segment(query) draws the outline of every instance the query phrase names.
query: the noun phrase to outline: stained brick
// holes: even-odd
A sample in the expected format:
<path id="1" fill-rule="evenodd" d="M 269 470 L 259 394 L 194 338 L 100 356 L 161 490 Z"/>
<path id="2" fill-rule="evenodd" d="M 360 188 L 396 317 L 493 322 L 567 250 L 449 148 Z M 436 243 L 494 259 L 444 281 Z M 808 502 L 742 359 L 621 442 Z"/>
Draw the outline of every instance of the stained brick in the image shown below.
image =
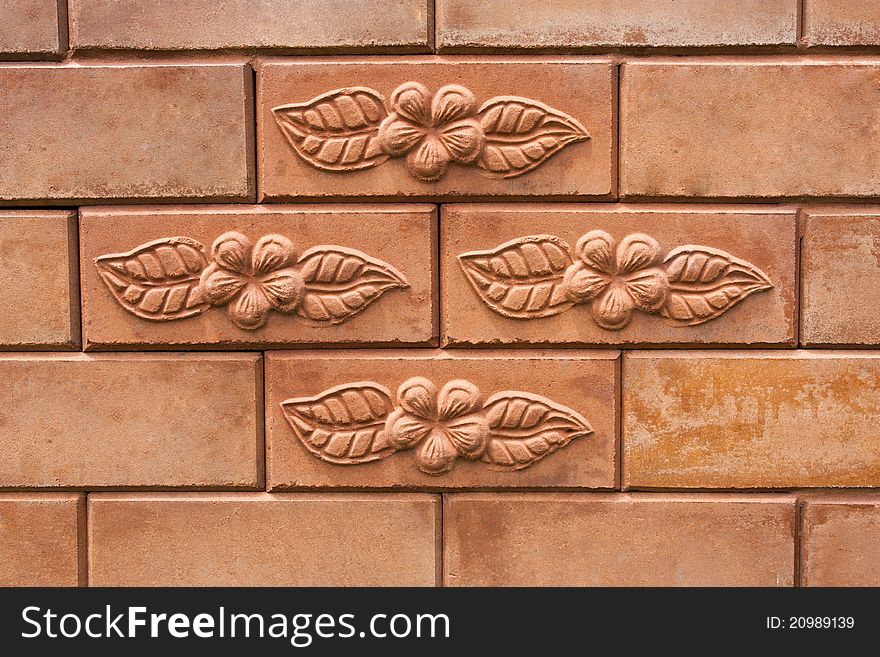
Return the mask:
<path id="1" fill-rule="evenodd" d="M 802 559 L 801 576 L 803 586 L 880 586 L 880 497 L 875 493 L 865 495 L 817 496 L 806 501 L 802 513 Z"/>
<path id="2" fill-rule="evenodd" d="M 67 31 L 66 8 L 66 0 L 4 0 L 3 10 L 0 14 L 0 59 L 8 58 L 33 58 L 58 57 L 66 47 Z"/>
<path id="3" fill-rule="evenodd" d="M 805 42 L 812 46 L 868 46 L 880 44 L 880 5 L 874 2 L 863 2 L 859 0 L 804 0 L 803 32 Z"/>

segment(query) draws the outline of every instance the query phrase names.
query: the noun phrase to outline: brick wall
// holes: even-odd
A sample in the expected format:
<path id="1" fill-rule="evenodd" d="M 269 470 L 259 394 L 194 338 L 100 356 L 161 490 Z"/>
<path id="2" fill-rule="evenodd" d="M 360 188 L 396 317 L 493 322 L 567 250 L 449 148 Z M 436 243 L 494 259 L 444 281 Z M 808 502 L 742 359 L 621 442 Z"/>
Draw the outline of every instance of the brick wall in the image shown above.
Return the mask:
<path id="1" fill-rule="evenodd" d="M 857 0 L 624 1 L 416 0 L 7 0 L 0 21 L 0 124 L 3 128 L 0 205 L 0 583 L 7 585 L 880 585 L 880 3 Z"/>

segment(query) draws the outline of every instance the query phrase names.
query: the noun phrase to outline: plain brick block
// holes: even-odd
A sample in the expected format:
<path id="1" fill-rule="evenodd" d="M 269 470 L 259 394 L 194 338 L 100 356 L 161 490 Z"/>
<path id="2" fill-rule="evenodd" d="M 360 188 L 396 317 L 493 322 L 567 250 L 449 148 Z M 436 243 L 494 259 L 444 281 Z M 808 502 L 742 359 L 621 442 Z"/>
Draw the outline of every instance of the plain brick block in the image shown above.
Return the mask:
<path id="1" fill-rule="evenodd" d="M 596 351 L 583 354 L 561 354 L 461 350 L 443 353 L 410 351 L 274 352 L 266 355 L 267 489 L 368 488 L 443 490 L 470 488 L 612 488 L 616 486 L 617 352 Z M 392 431 L 406 428 L 409 439 L 391 444 Z M 409 403 L 413 395 L 424 401 Z"/>
<path id="2" fill-rule="evenodd" d="M 623 363 L 622 474 L 624 488 L 701 489 L 746 489 L 808 487 L 875 487 L 880 485 L 880 437 L 875 429 L 880 418 L 880 358 L 874 352 L 770 352 L 750 351 L 660 352 L 627 353 Z"/>
<path id="3" fill-rule="evenodd" d="M 796 293 L 797 229 L 794 209 L 669 206 L 530 204 L 447 204 L 441 209 L 442 295 L 444 337 L 448 345 L 587 344 L 619 345 L 680 344 L 793 344 L 796 340 Z M 584 261 L 578 245 L 591 234 L 606 240 L 603 247 L 620 254 L 615 262 Z M 588 273 L 597 286 L 586 296 L 571 297 L 569 272 Z M 628 313 L 614 317 L 615 299 L 628 303 Z M 647 300 L 641 291 L 651 282 L 652 295 Z M 627 269 L 630 257 L 645 258 Z"/>
<path id="4" fill-rule="evenodd" d="M 263 60 L 257 65 L 257 145 L 261 200 L 325 199 L 351 197 L 385 199 L 393 197 L 440 198 L 526 196 L 609 196 L 616 188 L 614 163 L 616 68 L 608 59 L 578 58 L 483 59 L 422 57 L 418 58 Z"/>
<path id="5" fill-rule="evenodd" d="M 444 497 L 444 584 L 450 586 L 792 586 L 794 573 L 795 500 L 784 496 L 628 495 L 527 493 L 519 494 L 455 494 Z"/>
<path id="6" fill-rule="evenodd" d="M 812 46 L 868 46 L 880 44 L 880 4 L 871 1 L 857 0 L 804 0 L 803 33 L 805 42 Z"/>
<path id="7" fill-rule="evenodd" d="M 254 488 L 262 485 L 263 447 L 261 364 L 259 355 L 132 354 L 104 355 L 0 355 L 0 399 L 5 400 L 0 449 L 5 456 L 0 462 L 0 487 L 39 488 L 174 487 Z"/>
<path id="8" fill-rule="evenodd" d="M 880 319 L 874 301 L 880 294 L 880 250 L 880 207 L 863 206 L 859 208 L 808 210 L 803 223 L 801 275 L 801 340 L 804 345 L 852 344 L 867 345 L 880 344 Z"/>
<path id="9" fill-rule="evenodd" d="M 428 495 L 336 495 L 204 494 L 105 494 L 89 496 L 89 584 L 95 586 L 435 586 L 439 579 L 440 497 Z"/>
<path id="10" fill-rule="evenodd" d="M 0 342 L 0 347 L 8 349 L 71 349 L 79 345 L 80 333 L 77 256 L 76 217 L 74 212 L 52 211 L 0 211 Z"/>
<path id="11" fill-rule="evenodd" d="M 301 344 L 342 345 L 435 344 L 437 333 L 434 283 L 436 276 L 436 207 L 428 205 L 386 205 L 140 207 L 85 208 L 81 210 L 81 259 L 84 333 L 87 349 L 203 347 L 266 347 Z M 236 241 L 236 253 L 262 269 L 252 278 L 248 267 L 216 254 L 218 245 Z M 205 301 L 199 290 L 218 282 L 235 286 L 231 293 Z M 263 304 L 260 312 L 249 312 L 252 302 Z"/>
<path id="12" fill-rule="evenodd" d="M 685 47 L 795 44 L 797 36 L 797 0 L 687 0 L 680 2 L 649 0 L 549 0 L 539 3 L 516 0 L 436 0 L 437 45 L 440 50 L 457 51 L 481 49 L 564 49 L 598 47 Z"/>
<path id="13" fill-rule="evenodd" d="M 802 512 L 802 557 L 801 577 L 803 586 L 880 586 L 880 496 L 875 493 L 862 496 L 856 495 L 817 497 L 805 501 Z"/>
<path id="14" fill-rule="evenodd" d="M 400 52 L 427 51 L 430 40 L 428 33 L 428 3 L 422 0 L 321 0 L 317 3 L 307 0 L 120 0 L 71 0 L 71 45 L 78 49 L 151 50 L 166 51 L 268 48 L 275 49 Z"/>
<path id="15" fill-rule="evenodd" d="M 66 46 L 67 23 L 66 16 L 66 0 L 4 0 L 3 10 L 0 14 L 0 60 L 9 57 L 22 58 L 29 57 L 40 58 L 58 56 Z"/>
<path id="16" fill-rule="evenodd" d="M 0 170 L 0 201 L 70 204 L 81 199 L 134 199 L 145 198 L 219 200 L 250 200 L 253 194 L 251 139 L 252 72 L 243 64 L 140 65 L 120 64 L 116 65 L 14 65 L 0 68 L 0 88 L 4 88 L 4 101 L 0 108 L 0 123 L 12 138 L 5 139 L 3 166 Z"/>
<path id="17" fill-rule="evenodd" d="M 84 533 L 85 511 L 85 497 L 73 494 L 18 493 L 0 493 L 0 586 L 77 586 L 85 583 L 85 544 L 80 542 L 80 532 Z"/>
<path id="18" fill-rule="evenodd" d="M 839 59 L 832 60 L 798 59 L 627 62 L 623 67 L 621 81 L 621 197 L 868 197 L 880 195 L 880 134 L 876 129 L 878 113 L 877 88 L 880 65 L 875 60 Z"/>

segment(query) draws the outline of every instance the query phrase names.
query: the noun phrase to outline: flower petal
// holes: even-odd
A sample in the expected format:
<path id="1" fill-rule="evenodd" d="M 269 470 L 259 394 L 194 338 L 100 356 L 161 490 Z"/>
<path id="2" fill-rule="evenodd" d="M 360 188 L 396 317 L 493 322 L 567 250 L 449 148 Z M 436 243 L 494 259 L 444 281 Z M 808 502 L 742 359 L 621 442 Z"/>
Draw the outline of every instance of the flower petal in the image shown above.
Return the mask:
<path id="1" fill-rule="evenodd" d="M 211 263 L 201 274 L 199 284 L 209 304 L 213 306 L 222 306 L 228 303 L 246 285 L 246 281 L 238 274 L 218 266 L 216 263 Z"/>
<path id="2" fill-rule="evenodd" d="M 433 424 L 413 416 L 402 409 L 396 409 L 387 417 L 385 429 L 388 440 L 399 449 L 408 449 L 414 446 L 424 439 L 433 428 Z"/>
<path id="3" fill-rule="evenodd" d="M 251 256 L 252 248 L 250 240 L 239 232 L 228 232 L 219 236 L 212 245 L 212 256 L 214 261 L 222 267 L 245 276 L 252 276 L 252 267 Z"/>
<path id="4" fill-rule="evenodd" d="M 423 377 L 413 377 L 403 383 L 397 391 L 398 403 L 404 410 L 417 417 L 434 422 L 437 418 L 437 388 L 431 381 Z"/>
<path id="5" fill-rule="evenodd" d="M 396 113 L 392 113 L 381 122 L 377 136 L 378 144 L 383 151 L 393 157 L 399 157 L 410 151 L 425 135 L 425 129 L 419 125 L 407 120 L 401 119 Z"/>
<path id="6" fill-rule="evenodd" d="M 592 302 L 592 315 L 599 326 L 611 330 L 623 328 L 630 320 L 634 306 L 634 301 L 623 286 L 619 284 L 613 284 Z"/>
<path id="7" fill-rule="evenodd" d="M 273 309 L 277 311 L 287 313 L 296 310 L 302 302 L 305 291 L 305 284 L 302 274 L 297 270 L 290 268 L 274 271 L 260 281 L 260 287 Z"/>
<path id="8" fill-rule="evenodd" d="M 476 109 L 476 98 L 470 90 L 460 85 L 450 84 L 439 89 L 432 100 L 431 116 L 435 127 L 441 127 L 453 121 L 473 116 Z"/>
<path id="9" fill-rule="evenodd" d="M 258 240 L 253 250 L 253 263 L 254 275 L 261 276 L 290 265 L 295 259 L 296 255 L 293 243 L 286 237 L 279 235 L 266 235 Z"/>
<path id="10" fill-rule="evenodd" d="M 619 243 L 616 253 L 616 270 L 619 275 L 627 274 L 652 265 L 660 254 L 660 248 L 658 242 L 653 238 L 644 234 L 633 234 L 626 237 Z"/>
<path id="11" fill-rule="evenodd" d="M 476 385 L 464 380 L 453 380 L 444 385 L 438 394 L 439 420 L 444 421 L 460 417 L 482 409 L 482 399 L 480 391 Z"/>
<path id="12" fill-rule="evenodd" d="M 583 302 L 592 300 L 610 284 L 610 277 L 586 265 L 582 262 L 577 262 L 567 267 L 563 280 L 563 284 L 566 288 L 568 297 L 577 302 Z"/>
<path id="13" fill-rule="evenodd" d="M 415 456 L 418 469 L 428 474 L 435 475 L 442 474 L 451 470 L 458 455 L 456 449 L 443 433 L 433 429 L 417 450 Z"/>
<path id="14" fill-rule="evenodd" d="M 639 271 L 627 277 L 623 282 L 627 291 L 632 298 L 637 308 L 645 312 L 654 312 L 660 309 L 665 302 L 669 291 L 669 281 L 666 273 L 657 267 Z"/>
<path id="15" fill-rule="evenodd" d="M 269 301 L 258 285 L 248 284 L 234 302 L 227 306 L 227 311 L 231 321 L 241 328 L 248 330 L 259 328 L 265 324 L 271 307 Z"/>
<path id="16" fill-rule="evenodd" d="M 463 164 L 471 163 L 478 159 L 485 143 L 485 136 L 482 126 L 475 120 L 469 119 L 450 124 L 438 133 L 438 137 L 449 153 L 452 159 Z"/>
<path id="17" fill-rule="evenodd" d="M 434 181 L 440 179 L 445 174 L 450 158 L 450 154 L 436 136 L 428 136 L 422 142 L 419 147 L 409 152 L 406 159 L 407 167 L 412 176 L 424 181 Z"/>
<path id="18" fill-rule="evenodd" d="M 407 119 L 423 126 L 430 126 L 429 91 L 425 86 L 417 82 L 408 82 L 401 85 L 391 93 L 390 103 L 393 110 Z"/>
<path id="19" fill-rule="evenodd" d="M 488 443 L 489 427 L 487 419 L 481 414 L 472 414 L 457 418 L 445 423 L 442 428 L 445 435 L 454 446 L 460 455 L 470 459 L 479 458 L 485 450 Z"/>
<path id="20" fill-rule="evenodd" d="M 614 252 L 615 240 L 606 232 L 599 230 L 595 230 L 587 233 L 578 240 L 576 247 L 576 252 L 581 261 L 590 267 L 604 274 L 611 275 L 615 274 Z"/>

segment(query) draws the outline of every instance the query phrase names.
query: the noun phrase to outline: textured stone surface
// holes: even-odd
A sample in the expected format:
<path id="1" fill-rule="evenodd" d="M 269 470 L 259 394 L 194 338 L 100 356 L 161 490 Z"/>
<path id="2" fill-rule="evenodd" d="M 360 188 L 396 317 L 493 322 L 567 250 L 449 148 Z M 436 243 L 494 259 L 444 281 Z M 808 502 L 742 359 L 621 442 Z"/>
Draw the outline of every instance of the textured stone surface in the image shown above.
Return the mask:
<path id="1" fill-rule="evenodd" d="M 258 66 L 258 151 L 261 199 L 361 197 L 608 196 L 615 189 L 613 109 L 617 70 L 608 60 L 587 58 L 478 60 L 463 58 L 426 57 L 401 59 L 359 59 L 263 60 Z M 423 91 L 400 93 L 405 105 L 424 108 L 421 120 L 399 123 L 382 132 L 378 128 L 387 110 L 397 116 L 394 93 L 407 83 L 424 85 Z M 482 151 L 479 136 L 489 134 L 484 148 L 494 144 L 487 171 L 473 161 Z M 514 97 L 532 104 L 515 106 L 500 100 L 479 114 L 482 104 L 499 97 Z M 379 132 L 387 136 L 388 152 L 395 154 L 386 161 Z M 448 134 L 456 158 L 440 141 Z M 293 104 L 308 105 L 275 113 L 273 109 Z M 349 90 L 343 96 L 333 95 L 310 102 L 335 90 Z M 485 128 L 476 128 L 476 117 L 483 117 Z M 517 172 L 516 177 L 496 177 Z M 591 137 L 583 141 L 583 130 Z"/>
<path id="2" fill-rule="evenodd" d="M 803 586 L 880 586 L 880 495 L 873 493 L 865 495 L 817 496 L 806 501 L 802 513 L 802 559 L 801 577 Z"/>
<path id="3" fill-rule="evenodd" d="M 66 0 L 5 0 L 0 18 L 0 60 L 10 56 L 16 58 L 58 56 L 66 46 L 67 23 L 66 18 Z"/>
<path id="4" fill-rule="evenodd" d="M 815 46 L 867 46 L 880 44 L 880 5 L 875 2 L 865 2 L 858 0 L 804 0 L 803 30 L 804 39 L 807 44 Z"/>
<path id="5" fill-rule="evenodd" d="M 546 494 L 527 493 L 521 494 L 455 494 L 444 498 L 444 584 L 454 586 L 792 586 L 794 569 L 795 500 L 784 496 Z"/>
<path id="6" fill-rule="evenodd" d="M 78 347 L 80 339 L 76 227 L 76 217 L 74 212 L 20 211 L 0 211 L 0 324 L 0 346 L 11 349 L 69 349 Z"/>
<path id="7" fill-rule="evenodd" d="M 439 581 L 440 500 L 436 495 L 272 495 L 264 493 L 244 494 L 106 494 L 89 496 L 89 583 L 96 586 L 433 586 Z"/>
<path id="8" fill-rule="evenodd" d="M 268 353 L 267 357 L 267 485 L 270 490 L 323 487 L 344 488 L 398 488 L 437 489 L 531 487 L 613 488 L 616 481 L 616 352 L 592 352 L 577 355 L 480 351 L 466 352 L 343 352 Z M 425 466 L 422 449 L 429 443 L 429 437 L 413 447 L 390 455 L 364 448 L 363 453 L 387 456 L 382 461 L 355 463 L 328 462 L 327 450 L 340 456 L 337 460 L 352 461 L 345 455 L 359 453 L 349 432 L 367 430 L 368 421 L 358 425 L 343 420 L 364 416 L 373 420 L 381 432 L 392 407 L 398 408 L 398 389 L 415 377 L 427 377 L 439 390 L 449 381 L 464 380 L 477 386 L 485 403 L 487 419 L 507 409 L 503 426 L 511 428 L 511 438 L 546 435 L 544 431 L 563 430 L 579 413 L 594 431 L 590 435 L 579 435 L 523 470 L 498 469 L 495 464 L 458 457 L 447 472 L 433 475 L 419 469 Z M 321 426 L 335 425 L 342 436 L 327 439 L 322 459 L 295 433 L 281 404 L 285 400 L 310 398 L 343 384 L 349 388 L 347 397 L 339 391 L 338 401 L 306 400 L 306 409 L 323 403 L 312 415 L 326 418 Z M 535 399 L 520 400 L 503 407 L 492 403 L 491 396 L 507 391 L 519 391 L 544 397 L 562 408 L 550 414 L 529 406 Z M 388 399 L 384 404 L 371 402 L 383 394 L 372 394 L 366 399 L 377 413 L 362 413 L 365 405 L 353 396 L 351 383 L 368 382 L 385 388 Z M 462 425 L 472 425 L 474 410 L 450 413 L 449 421 L 435 424 L 445 430 L 460 420 Z M 351 449 L 336 450 L 329 446 L 342 443 L 347 434 Z M 441 408 L 455 395 L 437 394 Z M 467 426 L 459 434 L 471 438 L 471 426 Z M 464 392 L 460 403 L 451 406 L 464 409 Z M 381 444 L 380 436 L 369 444 Z"/>
<path id="9" fill-rule="evenodd" d="M 880 115 L 877 81 L 880 71 L 877 61 L 851 59 L 817 60 L 790 59 L 725 61 L 720 60 L 631 62 L 624 64 L 621 81 L 621 196 L 771 197 L 826 196 L 865 197 L 880 195 L 880 172 L 874 164 L 880 159 L 880 134 L 876 129 Z"/>
<path id="10" fill-rule="evenodd" d="M 302 206 L 241 206 L 88 208 L 81 210 L 81 240 L 84 322 L 87 349 L 193 346 L 262 347 L 295 344 L 432 344 L 436 339 L 434 292 L 436 249 L 436 207 L 428 205 Z M 214 241 L 233 230 L 246 237 L 259 253 L 269 252 L 257 245 L 262 238 L 274 235 L 292 242 L 294 253 L 291 263 L 274 262 L 258 280 L 269 280 L 293 268 L 308 280 L 306 297 L 293 295 L 290 312 L 267 311 L 264 326 L 254 329 L 246 309 L 253 290 L 245 285 L 229 299 L 216 299 L 213 306 L 197 302 L 198 273 L 214 258 Z M 101 256 L 126 253 L 139 246 L 180 235 L 198 243 L 167 241 L 132 258 L 108 259 Z M 130 282 L 139 290 L 158 290 L 156 304 L 144 293 L 133 305 L 125 301 Z M 172 252 L 182 244 L 194 264 L 190 269 Z M 238 271 L 222 270 L 238 282 L 248 279 Z M 197 249 L 202 246 L 207 259 L 199 261 Z M 141 275 L 144 261 L 149 268 Z M 112 268 L 122 262 L 122 270 Z"/>
<path id="11" fill-rule="evenodd" d="M 873 302 L 880 294 L 880 207 L 863 206 L 848 208 L 807 210 L 803 224 L 801 279 L 801 340 L 804 345 L 841 344 L 880 345 L 880 317 Z"/>
<path id="12" fill-rule="evenodd" d="M 205 200 L 249 200 L 253 194 L 250 136 L 251 69 L 243 64 L 207 64 L 197 65 L 19 65 L 0 68 L 0 88 L 5 89 L 4 102 L 0 107 L 0 124 L 14 137 L 4 141 L 4 162 L 0 174 L 0 201 L 37 201 L 41 204 L 84 199 L 190 198 Z"/>
<path id="13" fill-rule="evenodd" d="M 874 352 L 774 352 L 749 351 L 657 352 L 628 353 L 624 361 L 622 437 L 624 486 L 632 488 L 713 488 L 874 487 L 880 485 L 880 440 L 875 428 L 880 417 L 880 360 Z"/>
<path id="14" fill-rule="evenodd" d="M 793 344 L 796 340 L 796 281 L 797 235 L 794 209 L 662 206 L 511 204 L 450 204 L 442 206 L 442 294 L 444 337 L 449 344 L 723 344 Z M 572 307 L 563 273 L 581 264 L 577 246 L 582 235 L 599 230 L 605 232 L 619 244 L 629 235 L 646 235 L 657 242 L 657 256 L 625 275 L 614 276 L 612 264 L 597 273 L 608 283 L 597 296 Z M 667 292 L 661 307 L 645 306 L 649 313 L 634 309 L 630 321 L 620 328 L 602 328 L 611 310 L 605 302 L 619 281 L 624 284 L 625 300 L 635 300 L 625 285 L 642 285 L 645 275 L 659 275 L 669 284 L 656 288 Z M 691 319 L 673 322 L 660 315 L 667 309 L 685 312 Z M 514 248 L 497 250 L 501 246 L 524 236 L 553 235 L 550 239 L 518 241 Z M 750 278 L 742 275 L 742 260 L 760 271 Z M 693 326 L 704 309 L 706 317 L 724 311 L 714 318 Z M 686 289 L 688 306 L 679 304 Z M 764 274 L 770 283 L 755 283 Z"/>
<path id="15" fill-rule="evenodd" d="M 0 356 L 0 399 L 6 400 L 0 444 L 4 457 L 0 462 L 0 487 L 70 487 L 94 489 L 105 487 L 183 487 L 250 488 L 262 486 L 262 467 L 261 368 L 259 355 L 128 354 L 108 356 L 67 355 L 63 356 L 13 355 Z"/>
<path id="16" fill-rule="evenodd" d="M 260 48 L 398 52 L 426 51 L 428 47 L 428 3 L 422 0 L 322 0 L 318 3 L 302 0 L 128 0 L 113 2 L 102 0 L 71 0 L 71 40 L 73 47 L 91 49 L 180 50 Z"/>
<path id="17" fill-rule="evenodd" d="M 85 497 L 76 494 L 2 493 L 0 497 L 0 586 L 75 586 L 85 583 L 85 544 L 80 542 L 80 531 L 84 532 L 85 510 Z"/>
<path id="18" fill-rule="evenodd" d="M 593 0 L 588 3 L 578 0 L 552 0 L 536 3 L 519 0 L 436 0 L 437 46 L 442 50 L 605 47 L 610 46 L 635 47 L 692 47 L 697 46 L 794 44 L 797 36 L 797 0 L 747 0 L 735 2 L 724 0 L 686 0 L 682 2 L 658 2 L 654 0 Z"/>

